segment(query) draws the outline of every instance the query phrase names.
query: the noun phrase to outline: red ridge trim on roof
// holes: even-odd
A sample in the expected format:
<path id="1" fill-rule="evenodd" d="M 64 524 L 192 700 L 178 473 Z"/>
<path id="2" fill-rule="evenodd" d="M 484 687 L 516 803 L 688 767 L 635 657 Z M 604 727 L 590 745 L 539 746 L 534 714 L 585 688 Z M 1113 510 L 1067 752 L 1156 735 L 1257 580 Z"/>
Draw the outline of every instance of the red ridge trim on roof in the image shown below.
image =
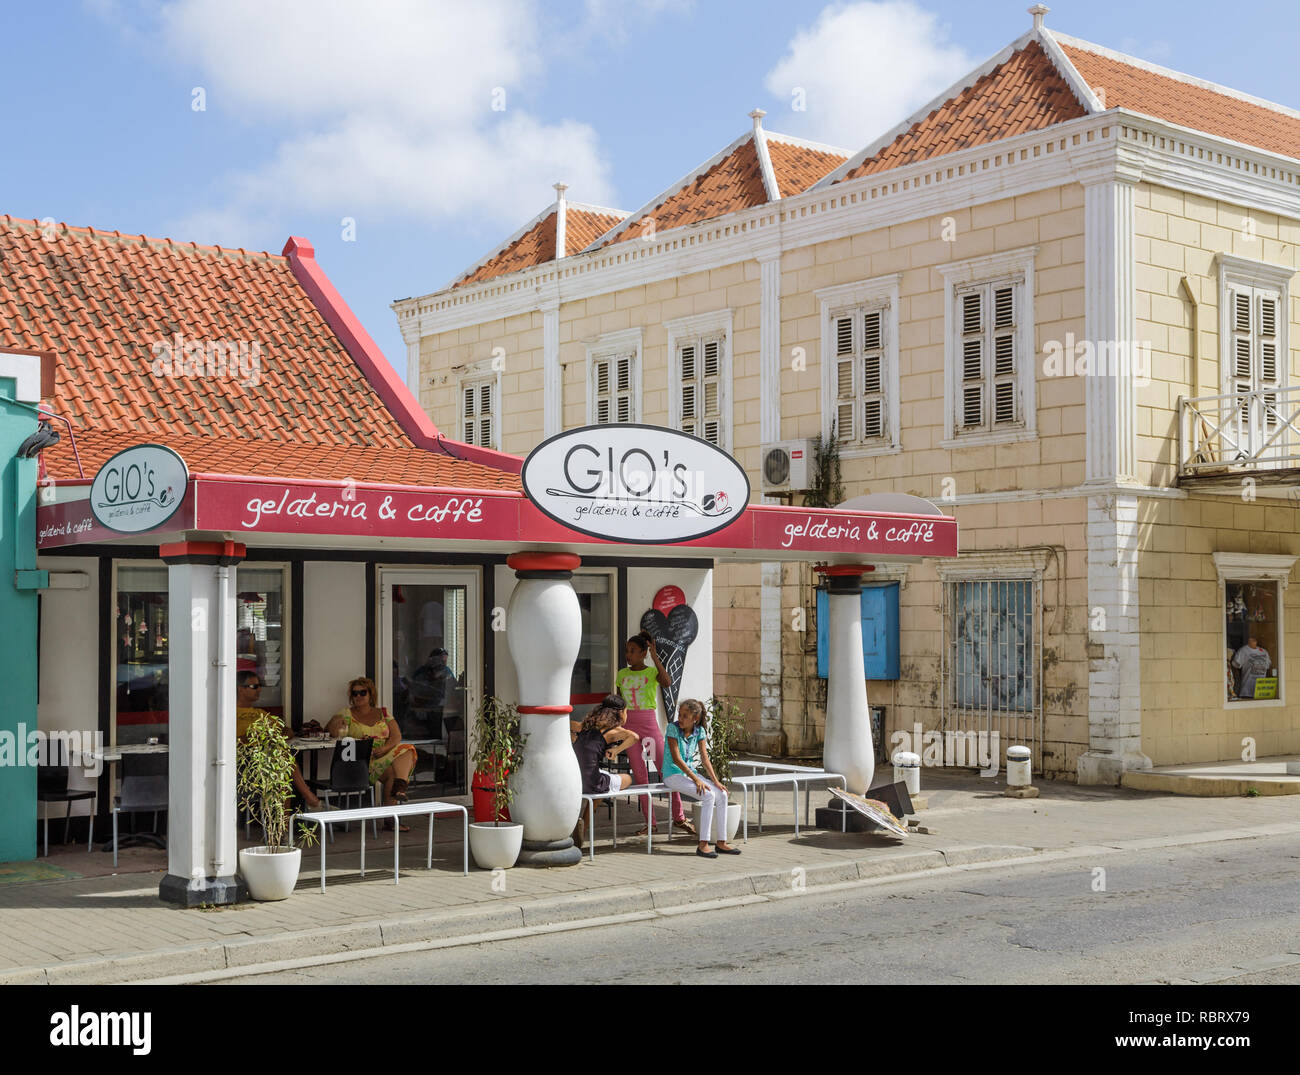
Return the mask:
<path id="1" fill-rule="evenodd" d="M 441 450 L 439 431 L 428 414 L 421 409 L 409 390 L 314 259 L 314 248 L 306 238 L 290 237 L 281 253 L 287 257 L 292 273 L 393 415 L 415 444 L 423 448 Z"/>

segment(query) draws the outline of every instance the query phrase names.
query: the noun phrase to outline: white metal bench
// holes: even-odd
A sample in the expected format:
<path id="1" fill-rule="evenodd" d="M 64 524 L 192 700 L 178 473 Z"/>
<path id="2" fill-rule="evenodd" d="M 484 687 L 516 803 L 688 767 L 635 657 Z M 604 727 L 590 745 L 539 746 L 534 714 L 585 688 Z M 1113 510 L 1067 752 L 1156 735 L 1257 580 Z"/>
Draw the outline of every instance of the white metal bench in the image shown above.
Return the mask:
<path id="1" fill-rule="evenodd" d="M 595 806 L 597 801 L 608 801 L 612 802 L 613 847 L 617 847 L 617 799 L 624 796 L 643 797 L 646 802 L 646 814 L 652 816 L 652 800 L 654 796 L 670 795 L 673 791 L 662 783 L 645 785 L 633 785 L 625 788 L 598 793 L 583 793 L 582 798 L 585 804 L 588 817 L 588 825 L 587 838 L 590 860 L 594 862 L 595 852 Z M 652 821 L 647 824 L 647 853 L 652 853 L 653 825 Z M 671 816 L 669 822 L 671 828 Z"/>
<path id="2" fill-rule="evenodd" d="M 422 801 L 422 802 L 326 811 L 298 813 L 294 820 L 310 821 L 327 825 L 341 822 L 360 821 L 361 844 L 360 857 L 360 875 L 365 877 L 366 820 L 394 819 L 394 884 L 398 883 L 400 835 L 400 818 L 428 815 L 429 825 L 426 868 L 432 869 L 434 815 L 441 813 L 459 813 L 462 817 L 463 873 L 468 876 L 468 810 L 462 805 L 438 801 Z M 326 839 L 320 839 L 321 860 L 321 892 L 326 890 Z"/>
<path id="3" fill-rule="evenodd" d="M 742 812 L 743 840 L 748 841 L 748 813 L 751 790 L 759 792 L 759 831 L 762 832 L 763 794 L 767 787 L 775 786 L 780 787 L 789 786 L 792 791 L 795 828 L 795 838 L 800 835 L 798 803 L 798 793 L 802 784 L 805 794 L 805 817 L 811 820 L 810 803 L 811 788 L 814 783 L 839 784 L 847 790 L 845 776 L 822 769 L 781 765 L 774 763 L 732 762 L 733 768 L 739 764 L 757 767 L 764 766 L 776 771 L 743 776 L 733 776 L 731 783 L 742 790 Z M 846 818 L 843 823 L 846 829 Z"/>
<path id="4" fill-rule="evenodd" d="M 653 828 L 653 811 L 651 801 L 653 797 L 677 795 L 686 801 L 697 802 L 698 798 L 691 794 L 661 783 L 642 785 L 632 785 L 625 788 L 599 793 L 583 793 L 582 798 L 587 805 L 589 857 L 593 862 L 595 857 L 594 840 L 594 809 L 597 801 L 611 801 L 613 834 L 612 847 L 617 847 L 617 799 L 624 796 L 642 797 L 646 800 L 648 820 L 646 834 L 648 854 L 652 852 Z M 671 808 L 669 812 L 667 838 L 671 841 L 673 825 Z"/>

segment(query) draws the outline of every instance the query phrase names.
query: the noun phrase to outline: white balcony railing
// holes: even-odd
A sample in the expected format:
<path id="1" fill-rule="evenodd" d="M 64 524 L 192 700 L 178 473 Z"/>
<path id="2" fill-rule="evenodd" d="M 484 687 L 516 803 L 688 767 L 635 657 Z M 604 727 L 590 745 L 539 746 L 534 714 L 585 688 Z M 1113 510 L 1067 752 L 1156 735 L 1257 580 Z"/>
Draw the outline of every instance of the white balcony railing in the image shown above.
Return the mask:
<path id="1" fill-rule="evenodd" d="M 1231 472 L 1300 467 L 1300 385 L 1187 399 L 1180 397 L 1180 437 L 1179 476 L 1184 477 Z"/>

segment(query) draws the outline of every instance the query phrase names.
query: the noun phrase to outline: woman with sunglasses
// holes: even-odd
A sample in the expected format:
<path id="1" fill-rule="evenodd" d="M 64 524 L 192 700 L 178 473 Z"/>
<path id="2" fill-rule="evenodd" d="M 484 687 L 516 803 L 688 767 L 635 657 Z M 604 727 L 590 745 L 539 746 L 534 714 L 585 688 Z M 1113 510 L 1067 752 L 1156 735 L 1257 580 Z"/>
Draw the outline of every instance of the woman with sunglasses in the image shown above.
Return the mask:
<path id="1" fill-rule="evenodd" d="M 368 769 L 371 782 L 381 784 L 384 799 L 400 803 L 407 802 L 409 779 L 417 760 L 415 746 L 401 742 L 401 732 L 395 719 L 383 708 L 374 707 L 377 694 L 374 682 L 369 677 L 357 677 L 348 684 L 349 707 L 337 711 L 326 728 L 334 738 L 367 738 L 374 741 Z M 404 825 L 401 831 L 409 831 Z"/>
<path id="2" fill-rule="evenodd" d="M 238 740 L 243 740 L 254 723 L 266 719 L 283 728 L 287 739 L 292 739 L 293 732 L 284 725 L 283 719 L 256 706 L 262 686 L 260 674 L 255 669 L 242 669 L 236 673 L 237 697 L 236 720 L 236 734 Z M 325 808 L 303 777 L 296 759 L 292 769 L 293 784 L 297 794 L 309 809 L 314 811 Z"/>

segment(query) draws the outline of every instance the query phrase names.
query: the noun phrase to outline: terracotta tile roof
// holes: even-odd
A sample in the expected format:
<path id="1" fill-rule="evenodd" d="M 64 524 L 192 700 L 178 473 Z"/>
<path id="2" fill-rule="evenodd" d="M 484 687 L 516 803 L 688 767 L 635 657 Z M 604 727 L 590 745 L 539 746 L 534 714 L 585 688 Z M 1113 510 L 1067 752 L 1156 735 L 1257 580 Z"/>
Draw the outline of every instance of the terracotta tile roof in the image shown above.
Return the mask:
<path id="1" fill-rule="evenodd" d="M 500 252 L 457 281 L 453 286 L 475 283 L 554 260 L 556 249 L 556 212 L 552 211 L 509 244 Z"/>
<path id="2" fill-rule="evenodd" d="M 1039 129 L 1083 116 L 1087 112 L 1037 41 L 1033 41 L 916 123 L 868 159 L 854 167 L 836 181 L 880 172 Z"/>
<path id="3" fill-rule="evenodd" d="M 781 195 L 787 197 L 804 192 L 848 159 L 845 154 L 811 148 L 796 142 L 786 141 L 779 135 L 767 132 L 766 139 L 769 156 Z"/>
<path id="4" fill-rule="evenodd" d="M 1058 39 L 1061 47 L 1089 86 L 1101 97 L 1106 108 L 1121 107 L 1186 127 L 1300 159 L 1300 118 L 1175 76 L 1173 72 L 1162 74 L 1112 56 L 1089 50 L 1084 42 L 1064 41 Z"/>
<path id="5" fill-rule="evenodd" d="M 333 480 L 486 489 L 521 489 L 519 475 L 420 448 L 345 444 L 316 445 L 270 438 L 224 438 L 167 433 L 143 437 L 138 429 L 78 431 L 75 444 L 86 478 L 92 477 L 100 465 L 118 451 L 145 440 L 163 443 L 183 456 L 191 473 L 227 474 L 264 477 Z M 41 458 L 51 475 L 63 480 L 78 477 L 72 445 L 64 426 L 55 424 L 62 434 L 60 442 L 43 452 Z"/>
<path id="6" fill-rule="evenodd" d="M 556 232 L 557 212 L 553 209 L 496 253 L 454 283 L 453 288 L 483 281 L 552 261 L 556 256 Z M 624 214 L 604 212 L 569 203 L 566 207 L 566 254 L 573 254 L 583 249 L 624 219 Z"/>
<path id="7" fill-rule="evenodd" d="M 623 220 L 626 214 L 611 215 L 590 210 L 577 208 L 570 203 L 566 213 L 566 245 L 568 255 L 582 251 Z"/>
<path id="8" fill-rule="evenodd" d="M 0 216 L 0 347 L 54 351 L 57 357 L 54 394 L 45 405 L 72 423 L 80 446 L 137 443 L 143 440 L 196 446 L 195 470 L 210 456 L 235 473 L 296 459 L 304 476 L 330 466 L 348 478 L 364 459 L 381 459 L 385 476 L 410 472 L 454 484 L 460 470 L 478 482 L 483 464 L 470 465 L 416 444 L 293 274 L 289 258 L 57 225 L 48 240 L 39 222 Z M 224 377 L 217 369 L 200 376 L 155 372 L 155 360 L 166 357 L 179 338 L 182 344 L 231 345 Z M 65 428 L 60 446 L 45 453 L 55 478 L 77 477 Z M 93 475 L 98 456 L 83 449 L 83 466 Z"/>
<path id="9" fill-rule="evenodd" d="M 741 142 L 734 150 L 683 186 L 675 189 L 609 242 L 622 242 L 641 238 L 646 219 L 653 219 L 656 232 L 703 221 L 730 213 L 764 204 L 768 201 L 757 152 L 751 137 Z"/>

